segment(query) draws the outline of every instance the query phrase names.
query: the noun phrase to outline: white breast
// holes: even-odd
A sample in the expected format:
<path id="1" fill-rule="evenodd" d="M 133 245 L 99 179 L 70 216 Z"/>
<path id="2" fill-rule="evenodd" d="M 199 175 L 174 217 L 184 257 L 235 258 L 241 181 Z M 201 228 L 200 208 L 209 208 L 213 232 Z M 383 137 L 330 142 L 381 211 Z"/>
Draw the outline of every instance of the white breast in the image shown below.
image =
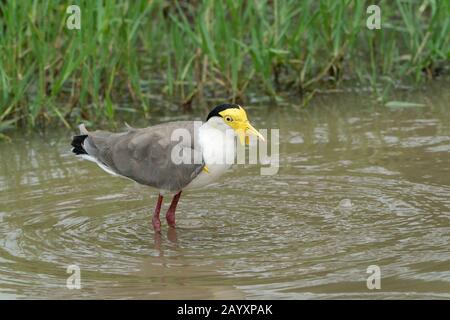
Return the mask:
<path id="1" fill-rule="evenodd" d="M 204 160 L 209 172 L 202 171 L 189 185 L 184 188 L 184 190 L 202 187 L 211 183 L 218 179 L 219 177 L 229 169 L 234 162 L 235 154 L 235 139 L 234 135 L 230 134 L 231 131 L 227 133 L 224 131 L 213 127 L 207 123 L 204 123 L 199 129 L 199 144 L 202 149 L 203 157 Z"/>

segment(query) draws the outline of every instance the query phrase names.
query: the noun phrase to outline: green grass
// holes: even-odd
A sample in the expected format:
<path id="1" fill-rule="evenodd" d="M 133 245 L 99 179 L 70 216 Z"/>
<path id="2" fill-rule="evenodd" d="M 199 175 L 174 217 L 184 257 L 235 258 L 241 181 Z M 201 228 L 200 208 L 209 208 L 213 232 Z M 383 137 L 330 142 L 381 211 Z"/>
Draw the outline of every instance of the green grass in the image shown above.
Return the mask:
<path id="1" fill-rule="evenodd" d="M 377 1 L 382 11 L 382 30 L 366 29 L 367 7 L 372 1 L 336 0 L 280 0 L 176 1 L 157 0 L 113 1 L 71 1 L 81 7 L 81 30 L 67 30 L 66 25 L 66 3 L 52 0 L 0 1 L 0 131 L 16 126 L 41 127 L 51 124 L 61 124 L 69 127 L 81 120 L 113 122 L 121 112 L 136 112 L 148 118 L 156 102 L 166 101 L 187 108 L 213 98 L 225 101 L 246 101 L 250 94 L 263 96 L 267 95 L 280 99 L 287 93 L 310 98 L 313 91 L 348 86 L 369 87 L 383 97 L 392 89 L 401 84 L 420 84 L 448 69 L 450 54 L 450 1 L 442 0 Z"/>

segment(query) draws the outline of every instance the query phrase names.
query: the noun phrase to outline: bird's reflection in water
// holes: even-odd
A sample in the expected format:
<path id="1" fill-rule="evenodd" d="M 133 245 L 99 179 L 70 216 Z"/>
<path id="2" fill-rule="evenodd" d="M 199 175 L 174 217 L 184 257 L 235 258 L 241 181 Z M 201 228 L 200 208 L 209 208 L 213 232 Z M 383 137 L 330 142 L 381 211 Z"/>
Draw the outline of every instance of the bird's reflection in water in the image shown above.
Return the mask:
<path id="1" fill-rule="evenodd" d="M 139 270 L 133 274 L 141 279 L 139 282 L 141 289 L 139 293 L 134 292 L 134 295 L 143 294 L 139 297 L 155 299 L 170 299 L 174 298 L 181 299 L 241 299 L 245 296 L 239 289 L 233 286 L 223 284 L 223 275 L 218 271 L 224 268 L 221 263 L 203 264 L 189 258 L 185 253 L 182 247 L 179 247 L 177 229 L 169 227 L 165 234 L 158 232 L 154 232 L 154 248 L 157 253 L 142 260 L 139 266 Z"/>
<path id="2" fill-rule="evenodd" d="M 167 236 L 168 240 L 172 242 L 173 244 L 177 245 L 177 240 L 178 242 L 177 236 L 177 232 L 175 228 L 169 228 L 167 232 Z"/>
<path id="3" fill-rule="evenodd" d="M 161 248 L 161 247 L 163 240 L 162 233 L 160 232 L 155 232 L 154 235 L 154 248 L 159 252 L 159 256 L 162 257 L 164 256 L 164 252 Z M 177 232 L 176 228 L 169 227 L 166 235 L 168 240 L 173 244 L 173 248 L 176 249 L 178 240 L 177 236 Z"/>

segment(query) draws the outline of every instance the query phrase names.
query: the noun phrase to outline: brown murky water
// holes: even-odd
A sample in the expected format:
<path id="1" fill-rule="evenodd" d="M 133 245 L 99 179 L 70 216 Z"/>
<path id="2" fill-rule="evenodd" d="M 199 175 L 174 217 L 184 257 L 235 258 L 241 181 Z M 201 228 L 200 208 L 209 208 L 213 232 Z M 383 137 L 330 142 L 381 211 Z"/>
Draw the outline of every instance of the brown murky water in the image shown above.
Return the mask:
<path id="1" fill-rule="evenodd" d="M 0 143 L 0 298 L 224 298 L 274 298 L 278 299 L 343 298 L 450 298 L 450 95 L 448 83 L 439 83 L 424 91 L 398 94 L 397 99 L 424 103 L 424 108 L 389 108 L 371 103 L 368 96 L 351 94 L 320 96 L 305 110 L 299 111 L 291 107 L 276 109 L 259 107 L 248 110 L 252 121 L 258 128 L 280 128 L 280 170 L 276 176 L 260 176 L 259 166 L 236 166 L 218 182 L 206 189 L 183 194 L 178 211 L 178 229 L 168 231 L 164 220 L 162 236 L 154 235 L 151 226 L 151 215 L 157 194 L 151 190 L 123 179 L 111 177 L 92 163 L 77 159 L 69 153 L 70 132 L 56 132 L 44 137 L 22 137 L 17 133 L 12 144 Z M 67 265 L 78 265 L 81 270 L 81 290 L 66 289 Z M 381 270 L 381 290 L 369 290 L 366 285 L 368 265 L 378 265 Z"/>

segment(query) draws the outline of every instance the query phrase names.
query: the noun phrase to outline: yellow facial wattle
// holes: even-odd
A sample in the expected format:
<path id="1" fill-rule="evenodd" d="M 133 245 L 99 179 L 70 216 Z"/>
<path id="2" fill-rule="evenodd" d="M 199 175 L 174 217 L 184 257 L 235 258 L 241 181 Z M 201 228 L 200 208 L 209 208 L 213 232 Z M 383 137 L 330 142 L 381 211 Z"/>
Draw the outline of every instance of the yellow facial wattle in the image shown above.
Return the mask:
<path id="1" fill-rule="evenodd" d="M 249 140 L 247 136 L 249 134 L 254 135 L 258 137 L 263 141 L 265 141 L 264 137 L 250 124 L 245 111 L 242 107 L 237 108 L 230 108 L 218 113 L 222 116 L 222 117 L 227 125 L 234 129 L 238 137 L 241 144 L 249 144 Z"/>

